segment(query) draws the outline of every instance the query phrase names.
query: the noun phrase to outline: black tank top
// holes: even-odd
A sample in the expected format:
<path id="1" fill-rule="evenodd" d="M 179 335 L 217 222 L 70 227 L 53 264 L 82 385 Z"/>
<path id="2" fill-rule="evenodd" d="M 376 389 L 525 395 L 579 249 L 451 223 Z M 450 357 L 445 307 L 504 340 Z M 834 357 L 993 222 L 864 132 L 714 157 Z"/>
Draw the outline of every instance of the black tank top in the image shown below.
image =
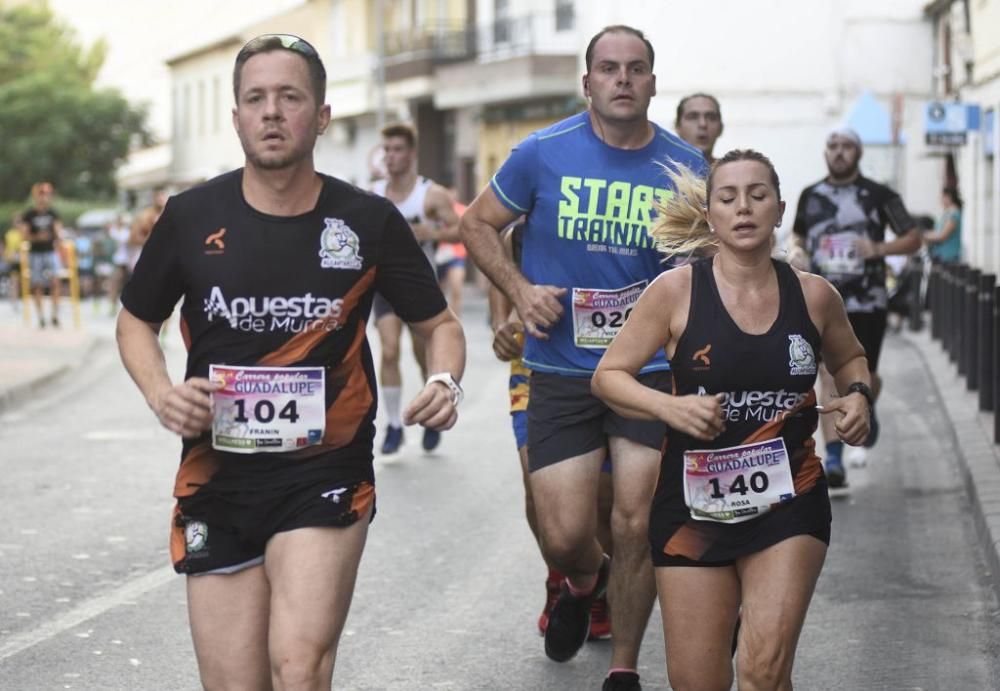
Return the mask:
<path id="1" fill-rule="evenodd" d="M 759 335 L 747 334 L 738 327 L 723 304 L 713 273 L 713 258 L 696 261 L 692 266 L 691 302 L 687 324 L 671 360 L 675 395 L 724 393 L 723 411 L 725 430 L 715 441 L 707 442 L 670 429 L 661 471 L 661 486 L 658 491 L 676 495 L 678 489 L 683 503 L 682 478 L 684 450 L 726 448 L 782 437 L 789 455 L 796 495 L 801 495 L 813 488 L 822 476 L 822 469 L 812 436 L 817 427 L 818 417 L 814 387 L 819 362 L 820 337 L 809 316 L 800 282 L 793 269 L 783 262 L 772 260 L 778 279 L 780 302 L 778 316 L 767 332 Z"/>

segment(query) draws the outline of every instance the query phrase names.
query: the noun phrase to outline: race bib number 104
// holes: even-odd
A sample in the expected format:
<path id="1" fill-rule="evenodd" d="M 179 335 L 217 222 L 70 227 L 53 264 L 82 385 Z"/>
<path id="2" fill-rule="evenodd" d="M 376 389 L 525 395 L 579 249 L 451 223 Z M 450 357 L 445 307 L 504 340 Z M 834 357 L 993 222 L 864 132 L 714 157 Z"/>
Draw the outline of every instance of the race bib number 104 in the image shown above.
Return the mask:
<path id="1" fill-rule="evenodd" d="M 214 449 L 238 453 L 283 452 L 321 443 L 324 433 L 326 412 L 324 367 L 299 367 L 277 368 L 210 365 L 210 381 L 222 383 L 223 388 L 212 393 L 213 411 L 212 444 Z"/>

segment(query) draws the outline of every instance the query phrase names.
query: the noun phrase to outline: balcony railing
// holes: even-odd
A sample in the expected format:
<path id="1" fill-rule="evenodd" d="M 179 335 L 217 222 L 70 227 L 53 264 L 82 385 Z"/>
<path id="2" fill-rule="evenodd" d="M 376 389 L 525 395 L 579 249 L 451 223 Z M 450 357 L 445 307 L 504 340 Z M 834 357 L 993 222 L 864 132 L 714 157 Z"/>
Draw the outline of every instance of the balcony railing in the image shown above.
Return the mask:
<path id="1" fill-rule="evenodd" d="M 474 35 L 473 43 L 476 47 L 478 58 L 488 60 L 530 54 L 547 47 L 547 43 L 560 33 L 573 30 L 575 26 L 575 16 L 570 5 L 559 3 L 553 12 L 540 13 L 516 17 L 498 19 L 492 22 L 469 28 L 469 33 Z"/>
<path id="2" fill-rule="evenodd" d="M 489 62 L 548 52 L 559 54 L 568 51 L 575 53 L 578 48 L 572 33 L 575 23 L 572 5 L 562 2 L 557 5 L 554 11 L 500 19 L 478 25 L 449 22 L 427 23 L 401 31 L 387 33 L 384 38 L 384 63 L 387 69 L 386 78 L 390 81 L 431 74 L 435 65 L 476 59 Z"/>
<path id="3" fill-rule="evenodd" d="M 386 34 L 384 42 L 385 48 L 385 61 L 388 66 L 408 62 L 428 60 L 435 63 L 457 61 L 471 58 L 475 53 L 474 35 L 470 36 L 465 24 L 450 22 L 427 23 L 404 30 Z"/>

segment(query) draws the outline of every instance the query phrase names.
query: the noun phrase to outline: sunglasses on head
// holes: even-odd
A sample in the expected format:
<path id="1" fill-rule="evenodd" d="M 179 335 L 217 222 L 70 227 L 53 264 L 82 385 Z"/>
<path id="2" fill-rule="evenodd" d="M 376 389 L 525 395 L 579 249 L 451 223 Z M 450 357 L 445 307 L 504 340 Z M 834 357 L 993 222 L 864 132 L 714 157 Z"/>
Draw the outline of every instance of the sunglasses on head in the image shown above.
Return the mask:
<path id="1" fill-rule="evenodd" d="M 265 34 L 256 37 L 247 42 L 240 51 L 237 58 L 252 55 L 259 52 L 277 47 L 276 44 L 283 48 L 300 54 L 308 58 L 319 59 L 318 53 L 312 45 L 300 37 L 289 34 Z"/>

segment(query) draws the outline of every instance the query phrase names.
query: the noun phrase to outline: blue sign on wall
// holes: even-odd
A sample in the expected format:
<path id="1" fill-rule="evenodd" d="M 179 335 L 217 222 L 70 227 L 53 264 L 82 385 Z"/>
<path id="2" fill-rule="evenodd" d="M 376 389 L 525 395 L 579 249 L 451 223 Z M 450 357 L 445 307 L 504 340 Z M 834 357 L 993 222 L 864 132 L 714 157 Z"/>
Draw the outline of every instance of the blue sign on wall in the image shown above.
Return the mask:
<path id="1" fill-rule="evenodd" d="M 925 125 L 925 140 L 928 145 L 965 145 L 967 137 L 967 132 L 971 130 L 978 130 L 980 126 L 980 109 L 978 105 L 950 102 L 933 101 L 926 104 L 924 121 Z"/>

